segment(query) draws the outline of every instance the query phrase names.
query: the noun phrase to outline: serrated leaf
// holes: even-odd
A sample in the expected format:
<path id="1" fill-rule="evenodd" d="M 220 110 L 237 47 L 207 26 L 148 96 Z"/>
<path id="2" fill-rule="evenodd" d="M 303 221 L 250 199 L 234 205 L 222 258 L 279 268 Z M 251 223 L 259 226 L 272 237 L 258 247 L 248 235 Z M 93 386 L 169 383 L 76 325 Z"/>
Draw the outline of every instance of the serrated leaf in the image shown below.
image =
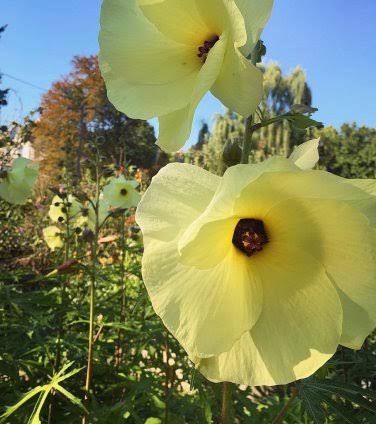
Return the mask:
<path id="1" fill-rule="evenodd" d="M 29 419 L 28 424 L 41 424 L 40 418 L 40 414 L 45 402 L 46 402 L 49 392 L 51 388 L 50 386 L 46 386 L 44 389 L 44 393 L 39 398 L 37 403 L 34 408 L 33 412 Z"/>
<path id="2" fill-rule="evenodd" d="M 310 390 L 301 385 L 300 384 L 299 395 L 298 395 L 302 402 L 304 408 L 312 419 L 314 420 L 315 424 L 323 424 L 325 421 L 325 414 L 322 408 L 321 403 L 322 400 Z"/>
<path id="3" fill-rule="evenodd" d="M 71 403 L 79 407 L 84 411 L 87 413 L 89 412 L 87 410 L 79 398 L 75 396 L 64 388 L 58 384 L 56 384 L 55 383 L 54 388 L 62 394 L 68 399 L 72 402 Z"/>
<path id="4" fill-rule="evenodd" d="M 326 403 L 331 410 L 336 414 L 336 418 L 342 418 L 346 423 L 350 424 L 354 424 L 359 423 L 359 422 L 353 413 L 347 409 L 338 402 L 337 402 L 332 399 L 327 395 L 323 395 L 323 399 L 324 398 Z"/>
<path id="5" fill-rule="evenodd" d="M 39 393 L 41 393 L 44 389 L 45 388 L 41 386 L 37 386 L 24 395 L 19 402 L 12 406 L 8 407 L 4 414 L 0 416 L 0 422 L 3 422 L 5 418 L 7 418 L 11 415 L 17 410 L 25 403 Z"/>

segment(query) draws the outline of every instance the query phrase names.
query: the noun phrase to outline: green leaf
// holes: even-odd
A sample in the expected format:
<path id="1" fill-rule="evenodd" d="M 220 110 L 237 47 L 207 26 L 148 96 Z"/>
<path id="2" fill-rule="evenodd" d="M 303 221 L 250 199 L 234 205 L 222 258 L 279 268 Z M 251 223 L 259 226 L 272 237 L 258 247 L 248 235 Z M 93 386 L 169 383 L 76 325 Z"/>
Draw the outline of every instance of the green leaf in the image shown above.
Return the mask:
<path id="1" fill-rule="evenodd" d="M 286 118 L 294 128 L 301 130 L 303 130 L 314 127 L 322 127 L 323 125 L 322 123 L 312 119 L 309 117 L 305 115 L 301 114 L 286 114 Z"/>
<path id="2" fill-rule="evenodd" d="M 6 412 L 2 415 L 0 417 L 0 422 L 2 422 L 17 410 L 25 403 L 30 399 L 39 393 L 43 392 L 45 388 L 41 386 L 37 386 L 24 395 L 19 402 L 14 405 L 7 408 Z"/>
<path id="3" fill-rule="evenodd" d="M 79 398 L 75 396 L 64 388 L 58 384 L 57 384 L 53 386 L 55 387 L 54 388 L 62 394 L 71 401 L 71 403 L 79 407 L 84 411 L 87 413 L 89 412 L 87 410 Z"/>
<path id="4" fill-rule="evenodd" d="M 158 418 L 151 417 L 149 418 L 145 421 L 145 424 L 162 424 L 162 420 Z"/>
<path id="5" fill-rule="evenodd" d="M 304 408 L 313 420 L 314 420 L 315 424 L 323 424 L 325 421 L 325 414 L 321 405 L 322 400 L 312 391 L 307 388 L 302 384 L 299 384 L 299 397 L 301 400 Z"/>
<path id="6" fill-rule="evenodd" d="M 47 398 L 52 387 L 49 385 L 44 387 L 44 392 L 39 398 L 37 403 L 34 408 L 33 412 L 29 419 L 28 424 L 41 424 L 40 418 L 40 414 L 45 402 L 46 402 Z"/>
<path id="7" fill-rule="evenodd" d="M 164 403 L 160 398 L 159 398 L 155 395 L 152 396 L 154 403 L 154 404 L 156 408 L 164 410 L 166 407 L 165 401 Z"/>
<path id="8" fill-rule="evenodd" d="M 342 418 L 344 423 L 353 424 L 359 423 L 359 422 L 353 413 L 338 402 L 334 401 L 330 396 L 326 395 L 322 395 L 325 400 L 326 403 L 331 410 L 336 414 L 336 418 Z"/>

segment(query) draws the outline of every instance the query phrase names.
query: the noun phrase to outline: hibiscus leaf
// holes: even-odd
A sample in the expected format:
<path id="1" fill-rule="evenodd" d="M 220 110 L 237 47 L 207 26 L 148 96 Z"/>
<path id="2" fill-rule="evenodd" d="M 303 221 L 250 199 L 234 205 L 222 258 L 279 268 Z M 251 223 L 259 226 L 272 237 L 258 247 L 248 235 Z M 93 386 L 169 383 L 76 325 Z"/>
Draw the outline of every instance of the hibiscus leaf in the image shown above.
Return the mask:
<path id="1" fill-rule="evenodd" d="M 344 423 L 353 424 L 359 423 L 360 422 L 352 411 L 345 407 L 339 402 L 334 401 L 329 395 L 326 395 L 322 394 L 323 397 L 331 412 L 335 413 L 336 418 L 342 418 Z"/>
<path id="2" fill-rule="evenodd" d="M 308 116 L 301 114 L 299 114 L 289 113 L 285 115 L 286 118 L 293 127 L 299 130 L 304 130 L 310 128 L 316 127 L 320 128 L 324 126 L 321 122 L 314 120 Z"/>
<path id="3" fill-rule="evenodd" d="M 0 416 L 0 422 L 2 422 L 17 410 L 25 403 L 30 399 L 39 393 L 44 391 L 44 387 L 40 386 L 37 386 L 24 395 L 19 402 L 12 406 L 8 407 L 4 414 Z"/>
<path id="4" fill-rule="evenodd" d="M 299 392 L 299 398 L 301 399 L 303 407 L 313 420 L 317 424 L 323 424 L 325 421 L 325 414 L 321 404 L 322 404 L 322 398 L 317 395 L 314 391 L 309 389 L 304 383 L 304 381 L 298 382 Z"/>

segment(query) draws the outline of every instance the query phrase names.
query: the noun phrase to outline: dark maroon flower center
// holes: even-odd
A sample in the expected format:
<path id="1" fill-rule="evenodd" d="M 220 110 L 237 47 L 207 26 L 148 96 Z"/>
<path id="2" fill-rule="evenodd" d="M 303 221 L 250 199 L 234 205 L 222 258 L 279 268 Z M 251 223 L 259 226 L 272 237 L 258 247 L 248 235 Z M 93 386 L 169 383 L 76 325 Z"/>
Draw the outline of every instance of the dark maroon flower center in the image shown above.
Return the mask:
<path id="1" fill-rule="evenodd" d="M 198 48 L 198 52 L 197 56 L 200 58 L 203 63 L 205 63 L 208 55 L 210 51 L 219 39 L 220 38 L 216 35 L 207 40 L 205 40 L 203 44 Z"/>
<path id="2" fill-rule="evenodd" d="M 238 249 L 248 256 L 251 256 L 256 253 L 262 250 L 264 245 L 269 242 L 268 236 L 265 229 L 263 221 L 256 219 L 241 219 L 238 223 L 234 231 L 232 242 Z"/>
<path id="3" fill-rule="evenodd" d="M 124 187 L 120 192 L 122 196 L 126 196 L 128 192 Z"/>

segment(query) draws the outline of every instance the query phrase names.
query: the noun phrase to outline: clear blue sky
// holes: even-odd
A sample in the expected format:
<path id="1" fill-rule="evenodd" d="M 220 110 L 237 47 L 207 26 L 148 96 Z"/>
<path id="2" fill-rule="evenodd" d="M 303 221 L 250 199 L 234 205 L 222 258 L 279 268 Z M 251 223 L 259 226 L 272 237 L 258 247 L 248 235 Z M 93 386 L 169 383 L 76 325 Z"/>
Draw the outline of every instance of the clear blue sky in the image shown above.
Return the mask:
<path id="1" fill-rule="evenodd" d="M 351 121 L 376 127 L 376 70 L 376 0 L 275 0 L 273 15 L 262 37 L 268 48 L 267 61 L 277 61 L 287 73 L 298 64 L 305 70 L 314 95 L 314 103 L 320 110 L 316 117 L 329 125 L 340 126 L 342 122 Z M 0 42 L 0 67 L 1 71 L 45 89 L 70 70 L 70 61 L 73 55 L 93 54 L 98 52 L 97 38 L 101 0 L 66 0 L 62 1 L 40 0 L 1 0 L 1 12 L 0 23 L 9 25 Z M 10 105 L 1 111 L 0 122 L 20 118 L 38 105 L 43 91 L 4 77 L 2 87 L 11 87 Z M 196 138 L 200 123 L 204 120 L 210 123 L 215 113 L 223 111 L 222 105 L 208 95 L 201 104 L 196 115 L 192 141 Z"/>

